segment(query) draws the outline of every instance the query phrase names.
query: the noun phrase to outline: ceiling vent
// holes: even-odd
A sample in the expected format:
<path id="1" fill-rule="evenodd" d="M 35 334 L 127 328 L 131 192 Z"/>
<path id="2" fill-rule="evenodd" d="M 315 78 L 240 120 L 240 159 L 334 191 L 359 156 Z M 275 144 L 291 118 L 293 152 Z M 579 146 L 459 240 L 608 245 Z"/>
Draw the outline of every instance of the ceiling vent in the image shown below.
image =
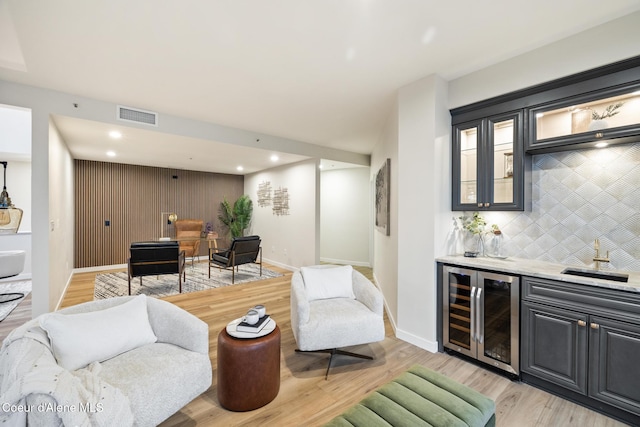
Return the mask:
<path id="1" fill-rule="evenodd" d="M 123 106 L 117 106 L 117 119 L 132 122 L 140 123 L 155 126 L 159 125 L 157 124 L 158 117 L 157 113 Z"/>

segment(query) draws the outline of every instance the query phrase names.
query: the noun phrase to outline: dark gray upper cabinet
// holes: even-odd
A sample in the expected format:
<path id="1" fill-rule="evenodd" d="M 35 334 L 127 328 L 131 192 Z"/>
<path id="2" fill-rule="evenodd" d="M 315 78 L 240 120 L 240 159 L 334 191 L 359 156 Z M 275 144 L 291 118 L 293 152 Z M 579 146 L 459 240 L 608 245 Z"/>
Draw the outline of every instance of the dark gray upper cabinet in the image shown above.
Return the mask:
<path id="1" fill-rule="evenodd" d="M 525 157 L 523 146 L 523 137 L 524 131 L 522 110 L 461 123 L 453 126 L 452 177 L 452 211 L 475 210 L 524 210 L 526 201 L 529 197 L 525 184 L 528 180 L 530 162 Z"/>
<path id="2" fill-rule="evenodd" d="M 632 58 L 451 110 L 452 132 L 452 210 L 528 210 L 530 185 L 528 171 L 531 160 L 529 154 L 595 147 L 598 142 L 610 144 L 640 142 L 640 56 Z M 506 134 L 509 123 L 512 123 L 512 157 L 508 153 L 508 146 L 498 139 Z M 604 116 L 606 124 L 594 119 Z M 512 171 L 505 164 L 512 161 Z"/>
<path id="3" fill-rule="evenodd" d="M 576 96 L 528 109 L 529 132 L 525 140 L 525 150 L 530 153 L 597 147 L 640 140 L 640 82 L 627 84 L 622 87 L 609 88 L 585 95 Z"/>

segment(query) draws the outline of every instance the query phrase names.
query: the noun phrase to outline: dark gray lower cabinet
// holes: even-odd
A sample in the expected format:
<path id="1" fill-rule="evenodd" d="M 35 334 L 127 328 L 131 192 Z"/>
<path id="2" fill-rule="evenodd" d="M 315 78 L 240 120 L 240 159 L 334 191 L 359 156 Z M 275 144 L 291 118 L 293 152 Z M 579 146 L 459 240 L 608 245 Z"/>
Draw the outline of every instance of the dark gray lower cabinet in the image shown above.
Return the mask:
<path id="1" fill-rule="evenodd" d="M 588 316 L 583 314 L 557 308 L 526 302 L 522 303 L 522 326 L 523 330 L 522 351 L 523 370 L 579 393 L 587 393 L 587 365 L 588 345 L 586 323 Z"/>
<path id="2" fill-rule="evenodd" d="M 596 316 L 591 316 L 590 323 L 590 350 L 589 395 L 598 400 L 640 414 L 640 326 Z"/>
<path id="3" fill-rule="evenodd" d="M 640 426 L 640 294 L 535 278 L 523 277 L 521 317 L 521 372 L 522 380 L 631 424 Z"/>

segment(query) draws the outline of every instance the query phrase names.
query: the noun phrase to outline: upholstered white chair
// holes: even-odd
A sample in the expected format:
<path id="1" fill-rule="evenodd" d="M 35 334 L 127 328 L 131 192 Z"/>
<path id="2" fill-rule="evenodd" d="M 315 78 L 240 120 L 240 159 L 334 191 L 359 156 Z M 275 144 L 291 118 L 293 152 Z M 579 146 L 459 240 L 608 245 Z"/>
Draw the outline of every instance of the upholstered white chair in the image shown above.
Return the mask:
<path id="1" fill-rule="evenodd" d="M 383 300 L 381 292 L 363 275 L 349 266 L 320 265 L 302 268 L 292 276 L 291 289 L 291 321 L 293 333 L 298 346 L 297 352 L 327 353 L 331 354 L 325 377 L 327 379 L 334 355 L 344 355 L 366 359 L 373 359 L 372 357 L 342 350 L 340 348 L 376 342 L 385 339 L 385 330 L 383 316 Z"/>
<path id="2" fill-rule="evenodd" d="M 69 425 L 156 426 L 209 388 L 212 382 L 212 368 L 209 356 L 209 327 L 205 322 L 175 305 L 165 301 L 139 295 L 135 297 L 120 297 L 88 302 L 39 316 L 14 330 L 4 341 L 0 353 L 0 402 L 34 409 L 29 411 L 0 411 L 0 425 L 56 426 Z"/>

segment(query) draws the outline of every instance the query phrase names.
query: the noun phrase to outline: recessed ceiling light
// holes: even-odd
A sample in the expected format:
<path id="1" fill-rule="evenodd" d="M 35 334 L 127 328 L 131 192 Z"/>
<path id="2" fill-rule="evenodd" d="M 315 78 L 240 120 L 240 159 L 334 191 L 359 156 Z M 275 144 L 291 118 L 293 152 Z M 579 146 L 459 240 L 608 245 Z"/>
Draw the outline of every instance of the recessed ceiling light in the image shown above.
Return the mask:
<path id="1" fill-rule="evenodd" d="M 243 171 L 244 168 L 241 166 L 239 166 L 235 169 L 237 169 L 237 171 Z"/>
<path id="2" fill-rule="evenodd" d="M 271 161 L 275 161 L 274 162 L 279 160 L 279 157 L 278 156 L 274 154 L 275 155 L 273 155 L 270 157 Z"/>
<path id="3" fill-rule="evenodd" d="M 106 152 L 107 156 L 111 157 L 115 157 L 116 155 L 117 154 L 113 151 L 108 151 Z"/>
<path id="4" fill-rule="evenodd" d="M 595 147 L 598 148 L 603 148 L 608 146 L 609 144 L 606 142 L 599 142 L 595 144 Z"/>
<path id="5" fill-rule="evenodd" d="M 110 131 L 109 134 L 110 137 L 114 139 L 118 139 L 122 138 L 122 133 L 118 131 Z"/>

